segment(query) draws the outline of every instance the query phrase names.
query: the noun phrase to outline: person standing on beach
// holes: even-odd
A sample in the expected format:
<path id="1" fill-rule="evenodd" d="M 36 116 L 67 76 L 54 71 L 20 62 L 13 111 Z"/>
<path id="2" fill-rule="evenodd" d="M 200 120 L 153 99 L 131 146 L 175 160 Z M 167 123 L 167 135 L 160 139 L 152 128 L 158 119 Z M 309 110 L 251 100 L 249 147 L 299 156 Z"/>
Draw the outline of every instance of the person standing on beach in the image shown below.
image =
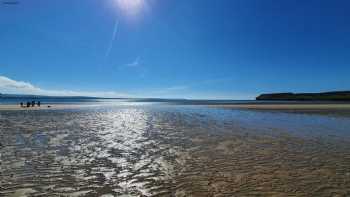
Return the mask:
<path id="1" fill-rule="evenodd" d="M 40 107 L 41 103 L 39 100 L 37 104 L 38 106 L 39 107 Z"/>
<path id="2" fill-rule="evenodd" d="M 22 107 L 23 109 L 24 105 L 23 107 L 23 102 L 20 102 L 20 107 Z"/>
<path id="3" fill-rule="evenodd" d="M 32 107 L 35 107 L 35 101 L 32 101 L 31 104 Z"/>

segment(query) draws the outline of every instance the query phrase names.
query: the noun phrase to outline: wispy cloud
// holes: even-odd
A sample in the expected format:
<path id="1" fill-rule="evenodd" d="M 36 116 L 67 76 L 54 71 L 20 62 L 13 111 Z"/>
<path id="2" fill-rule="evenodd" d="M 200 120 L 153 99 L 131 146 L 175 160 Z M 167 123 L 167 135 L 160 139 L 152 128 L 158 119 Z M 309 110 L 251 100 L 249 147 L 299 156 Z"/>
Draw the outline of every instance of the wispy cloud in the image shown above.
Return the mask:
<path id="1" fill-rule="evenodd" d="M 134 76 L 135 76 L 135 73 L 138 77 L 143 78 L 147 76 L 148 70 L 146 66 L 142 62 L 140 57 L 135 57 L 137 58 L 133 61 L 129 63 L 119 66 L 118 67 L 119 70 L 124 72 L 128 72 L 130 74 L 131 71 Z"/>
<path id="2" fill-rule="evenodd" d="M 45 89 L 34 85 L 28 82 L 21 81 L 17 81 L 9 78 L 5 76 L 0 76 L 0 93 L 19 94 L 47 95 L 52 96 L 81 96 L 104 97 L 108 98 L 125 97 L 131 97 L 140 98 L 144 97 L 161 98 L 176 98 L 199 99 L 253 99 L 255 95 L 254 93 L 234 92 L 223 92 L 211 90 L 207 89 L 206 91 L 200 91 L 192 85 L 177 85 L 166 87 L 143 89 L 138 91 L 134 91 L 126 93 L 113 91 L 85 91 L 63 90 L 57 90 Z M 205 84 L 213 81 L 215 83 L 221 80 L 209 80 L 203 82 Z M 199 82 L 200 85 L 202 82 Z"/>
<path id="3" fill-rule="evenodd" d="M 141 66 L 140 57 L 135 57 L 137 58 L 133 61 L 129 63 L 125 64 L 119 67 L 123 68 L 127 67 L 131 68 L 140 67 Z"/>
<path id="4" fill-rule="evenodd" d="M 140 58 L 138 56 L 133 62 L 126 64 L 126 67 L 137 67 L 141 66 L 140 62 Z"/>
<path id="5" fill-rule="evenodd" d="M 257 94 L 253 92 L 231 91 L 221 91 L 214 88 L 219 84 L 223 84 L 232 81 L 232 78 L 226 78 L 216 78 L 198 81 L 190 83 L 186 83 L 167 87 L 162 87 L 154 89 L 149 89 L 143 94 L 146 94 L 146 97 L 169 98 L 176 98 L 197 99 L 232 99 L 241 100 L 250 99 L 254 99 Z M 213 86 L 215 87 L 210 87 Z"/>
<path id="6" fill-rule="evenodd" d="M 256 94 L 233 91 L 231 92 L 218 91 L 207 89 L 209 90 L 197 90 L 189 86 L 174 86 L 172 87 L 168 87 L 156 89 L 150 89 L 145 92 L 144 91 L 142 95 L 143 97 L 152 98 L 169 98 L 190 99 L 214 99 L 212 100 L 219 99 L 234 99 L 239 100 L 254 99 Z M 140 94 L 135 94 L 138 95 Z"/>
<path id="7" fill-rule="evenodd" d="M 4 76 L 0 76 L 0 92 L 2 93 L 17 94 L 31 94 L 38 95 L 59 96 L 84 96 L 105 97 L 130 97 L 130 95 L 123 93 L 112 91 L 83 91 L 61 90 L 53 90 L 43 89 L 32 84 L 28 82 L 18 81 L 9 78 Z"/>
<path id="8" fill-rule="evenodd" d="M 117 36 L 119 25 L 119 21 L 120 20 L 116 19 L 114 26 L 112 37 L 106 52 L 105 55 L 106 58 L 108 58 L 113 47 L 113 44 Z"/>
<path id="9" fill-rule="evenodd" d="M 180 91 L 185 90 L 190 88 L 187 86 L 172 86 L 170 87 L 164 88 L 165 91 Z"/>
<path id="10" fill-rule="evenodd" d="M 185 86 L 168 86 L 170 87 L 166 87 L 150 88 L 144 89 L 140 92 L 134 92 L 134 96 L 135 95 L 139 97 L 154 98 L 187 98 L 188 92 L 190 91 L 189 87 Z"/>

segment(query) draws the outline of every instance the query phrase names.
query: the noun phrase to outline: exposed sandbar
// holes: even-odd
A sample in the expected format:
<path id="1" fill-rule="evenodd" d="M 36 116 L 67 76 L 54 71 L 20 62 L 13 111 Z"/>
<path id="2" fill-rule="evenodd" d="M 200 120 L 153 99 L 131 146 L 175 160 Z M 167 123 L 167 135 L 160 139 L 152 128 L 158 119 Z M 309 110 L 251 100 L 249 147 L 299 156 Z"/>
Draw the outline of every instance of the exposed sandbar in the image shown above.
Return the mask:
<path id="1" fill-rule="evenodd" d="M 350 110 L 350 104 L 232 104 L 228 105 L 211 105 L 211 107 L 216 107 L 232 109 L 247 109 L 266 110 L 319 110 L 330 111 L 337 110 L 335 111 L 342 110 Z"/>

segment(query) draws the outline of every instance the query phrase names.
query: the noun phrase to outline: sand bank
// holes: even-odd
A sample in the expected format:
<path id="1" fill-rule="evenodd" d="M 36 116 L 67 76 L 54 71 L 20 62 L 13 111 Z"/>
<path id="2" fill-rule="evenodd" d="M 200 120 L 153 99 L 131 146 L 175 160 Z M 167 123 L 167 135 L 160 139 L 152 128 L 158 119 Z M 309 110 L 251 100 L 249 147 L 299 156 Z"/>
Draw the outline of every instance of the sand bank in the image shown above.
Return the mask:
<path id="1" fill-rule="evenodd" d="M 216 107 L 232 109 L 247 109 L 266 110 L 323 110 L 328 111 L 337 110 L 350 110 L 350 104 L 234 104 L 230 105 L 213 105 L 210 107 Z"/>
<path id="2" fill-rule="evenodd" d="M 348 104 L 231 104 L 219 105 L 221 104 L 215 105 L 208 105 L 208 107 L 218 108 L 231 109 L 242 109 L 259 110 L 294 111 L 319 111 L 330 112 L 335 111 L 346 112 L 350 112 L 350 103 Z M 91 107 L 98 107 L 104 104 L 57 104 L 43 105 L 40 107 L 34 106 L 36 107 L 21 107 L 18 105 L 0 105 L 0 111 L 5 110 L 44 110 L 71 109 Z"/>
<path id="3" fill-rule="evenodd" d="M 25 111 L 32 110 L 48 110 L 69 109 L 73 109 L 85 107 L 94 107 L 99 105 L 85 104 L 55 104 L 51 105 L 51 104 L 49 105 L 41 105 L 40 107 L 34 106 L 36 107 L 28 107 L 30 108 L 25 107 L 21 107 L 18 105 L 0 105 L 0 111 L 4 111 L 21 110 Z"/>

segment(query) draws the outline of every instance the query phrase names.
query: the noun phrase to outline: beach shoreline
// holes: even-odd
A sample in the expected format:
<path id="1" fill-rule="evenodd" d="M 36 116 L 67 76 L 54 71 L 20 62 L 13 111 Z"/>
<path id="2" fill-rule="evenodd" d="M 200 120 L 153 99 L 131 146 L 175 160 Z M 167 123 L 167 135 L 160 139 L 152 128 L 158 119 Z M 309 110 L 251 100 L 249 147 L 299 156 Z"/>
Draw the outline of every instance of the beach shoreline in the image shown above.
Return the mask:
<path id="1" fill-rule="evenodd" d="M 235 109 L 244 109 L 265 110 L 350 110 L 350 104 L 230 104 L 228 105 L 213 105 L 212 107 L 218 108 Z"/>
<path id="2" fill-rule="evenodd" d="M 22 107 L 18 105 L 10 104 L 0 104 L 0 111 L 23 111 L 42 110 L 57 110 L 70 109 L 74 109 L 90 107 L 96 107 L 100 105 L 92 104 L 55 104 L 43 105 L 39 107 L 38 106 L 32 107 Z"/>
<path id="3" fill-rule="evenodd" d="M 314 104 L 310 103 L 304 104 L 262 104 L 252 103 L 250 104 L 225 104 L 203 105 L 192 105 L 195 106 L 206 106 L 212 108 L 231 109 L 254 110 L 262 110 L 285 111 L 329 111 L 327 112 L 336 111 L 350 111 L 350 104 L 337 104 L 333 103 L 327 104 Z M 26 111 L 31 110 L 52 110 L 69 109 L 73 109 L 91 107 L 97 107 L 102 105 L 94 104 L 47 104 L 40 107 L 37 106 L 33 107 L 22 107 L 18 105 L 12 104 L 0 104 L 0 111 L 5 111 L 22 110 Z"/>

